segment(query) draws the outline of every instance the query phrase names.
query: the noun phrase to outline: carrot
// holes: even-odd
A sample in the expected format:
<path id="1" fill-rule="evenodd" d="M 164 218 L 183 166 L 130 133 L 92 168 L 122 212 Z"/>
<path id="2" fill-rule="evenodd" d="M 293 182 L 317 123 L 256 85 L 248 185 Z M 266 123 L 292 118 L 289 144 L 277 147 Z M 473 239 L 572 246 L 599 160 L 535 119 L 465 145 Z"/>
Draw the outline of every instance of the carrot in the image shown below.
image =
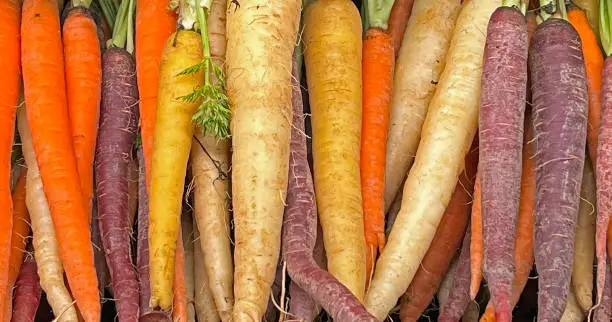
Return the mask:
<path id="1" fill-rule="evenodd" d="M 87 220 L 89 221 L 91 217 L 93 190 L 93 167 L 101 97 L 101 82 L 102 78 L 101 55 L 96 25 L 88 8 L 91 0 L 72 0 L 74 7 L 70 10 L 67 17 L 64 21 L 62 29 L 62 39 L 64 55 L 64 62 L 69 119 L 81 189 L 85 204 L 87 208 Z"/>
<path id="2" fill-rule="evenodd" d="M 386 159 L 385 182 L 385 210 L 387 211 L 396 195 L 401 194 L 400 186 L 414 159 L 421 136 L 421 129 L 431 100 L 443 70 L 453 31 L 460 7 L 460 2 L 455 0 L 415 0 L 411 16 L 408 22 L 404 36 L 406 40 L 400 51 L 395 72 L 390 111 L 390 117 Z"/>
<path id="3" fill-rule="evenodd" d="M 174 271 L 173 292 L 172 320 L 176 322 L 183 322 L 188 321 L 188 304 L 185 275 L 185 258 L 182 233 L 179 229 L 179 235 L 177 239 L 177 247 Z"/>
<path id="4" fill-rule="evenodd" d="M 289 178 L 287 196 L 287 205 L 284 216 L 282 237 L 283 257 L 287 264 L 287 271 L 292 281 L 308 294 L 314 301 L 323 307 L 335 321 L 376 321 L 348 288 L 325 269 L 324 257 L 321 240 L 322 230 L 317 224 L 317 205 L 315 199 L 312 175 L 309 167 L 303 113 L 303 102 L 297 76 L 297 52 L 293 65 L 293 86 L 292 99 L 293 115 L 291 131 Z M 302 314 L 296 317 L 301 318 Z"/>
<path id="5" fill-rule="evenodd" d="M 259 321 L 264 313 L 279 256 L 281 231 L 288 176 L 291 110 L 291 59 L 296 41 L 300 15 L 300 0 L 276 0 L 263 3 L 253 0 L 240 0 L 239 5 L 228 0 L 227 22 L 227 94 L 231 103 L 232 163 L 232 187 L 235 240 L 236 245 L 234 255 L 235 267 L 234 280 L 235 303 L 232 321 Z M 257 52 L 257 58 L 249 57 L 252 52 Z"/>
<path id="6" fill-rule="evenodd" d="M 529 64 L 532 82 L 534 134 L 536 149 L 535 157 L 536 177 L 535 233 L 534 238 L 535 260 L 538 271 L 538 307 L 547 309 L 538 311 L 538 321 L 558 321 L 562 316 L 565 306 L 570 283 L 573 254 L 574 236 L 580 196 L 580 188 L 586 143 L 587 103 L 587 87 L 583 56 L 580 47 L 580 37 L 568 21 L 556 18 L 550 18 L 539 25 L 533 35 L 529 55 Z M 564 11 L 564 4 L 560 9 Z"/>
<path id="7" fill-rule="evenodd" d="M 533 137 L 532 123 L 529 113 L 525 117 L 525 132 L 522 157 L 521 193 L 518 213 L 516 233 L 516 241 L 514 245 L 514 259 L 515 269 L 510 302 L 511 307 L 514 307 L 518 302 L 528 280 L 534 262 L 533 245 L 533 240 L 535 196 L 535 172 L 532 141 Z M 480 320 L 482 322 L 496 321 L 495 312 L 495 308 L 491 300 L 487 306 L 485 312 Z"/>
<path id="8" fill-rule="evenodd" d="M 21 9 L 21 0 L 0 1 L 0 19 L 2 23 L 0 27 L 0 41 L 3 45 L 0 55 L 0 68 L 4 75 L 0 79 L 0 125 L 0 203 L 2 211 L 0 215 L 0 253 L 5 255 L 0 257 L 0 299 L 9 297 L 7 293 L 9 263 L 8 256 L 10 249 L 12 223 L 12 205 L 10 181 L 11 173 L 11 155 L 13 142 L 15 117 L 20 91 L 20 29 Z M 9 317 L 4 317 L 6 310 L 4 301 L 0 301 L 0 320 L 6 321 Z"/>
<path id="9" fill-rule="evenodd" d="M 612 317 L 612 284 L 611 280 L 612 276 L 610 270 L 610 262 L 608 261 L 604 271 L 605 271 L 605 280 L 601 296 L 601 300 L 597 307 L 593 307 L 593 321 L 600 322 L 607 321 L 611 321 Z"/>
<path id="10" fill-rule="evenodd" d="M 154 131 L 155 127 L 161 63 L 163 49 L 169 36 L 176 30 L 177 14 L 173 11 L 168 9 L 168 0 L 137 0 L 135 22 L 135 53 L 138 87 L 140 99 L 139 109 L 143 148 L 145 153 L 147 189 L 150 188 Z"/>
<path id="11" fill-rule="evenodd" d="M 401 47 L 408 21 L 411 15 L 412 10 L 415 0 L 395 0 L 389 15 L 388 31 L 393 41 L 394 56 L 397 58 L 399 51 Z"/>
<path id="12" fill-rule="evenodd" d="M 389 109 L 393 78 L 393 72 L 395 60 L 391 35 L 385 31 L 389 14 L 394 1 L 384 1 L 374 5 L 365 4 L 370 27 L 365 33 L 363 41 L 362 62 L 363 96 L 361 150 L 360 160 L 361 184 L 363 207 L 366 248 L 366 290 L 374 269 L 374 265 L 378 252 L 384 248 L 385 240 L 384 192 L 385 170 L 385 158 L 387 137 L 389 121 Z"/>
<path id="13" fill-rule="evenodd" d="M 218 138 L 211 134 L 203 136 L 200 128 L 194 137 L 191 149 L 191 170 L 194 181 L 194 216 L 202 235 L 198 242 L 198 247 L 202 249 L 204 266 L 197 269 L 205 269 L 211 293 L 214 299 L 216 308 L 222 321 L 230 321 L 234 297 L 233 288 L 233 276 L 234 272 L 230 242 L 231 231 L 229 226 L 230 222 L 229 214 L 230 196 L 229 180 L 230 156 L 230 140 Z M 208 33 L 210 44 L 211 56 L 216 63 L 222 64 L 225 59 L 226 33 L 226 11 L 225 0 L 214 0 L 208 18 Z"/>
<path id="14" fill-rule="evenodd" d="M 566 307 L 562 316 L 560 322 L 583 322 L 585 317 L 583 312 L 577 300 L 573 290 L 570 290 L 568 294 L 568 298 Z"/>
<path id="15" fill-rule="evenodd" d="M 216 322 L 221 321 L 208 283 L 207 271 L 203 269 L 204 265 L 204 256 L 201 247 L 197 246 L 194 249 L 195 285 L 195 295 L 194 304 L 195 302 L 196 315 L 199 321 Z M 197 225 L 194 222 L 194 240 L 196 241 L 202 237 L 199 234 Z"/>
<path id="16" fill-rule="evenodd" d="M 492 14 L 487 30 L 482 77 L 482 85 L 479 116 L 479 129 L 480 151 L 479 170 L 481 185 L 481 208 L 482 213 L 484 272 L 496 311 L 496 318 L 501 321 L 512 321 L 511 291 L 515 271 L 513 254 L 521 188 L 521 160 L 523 141 L 523 130 L 527 82 L 528 33 L 525 15 L 518 8 L 523 1 L 507 1 Z"/>
<path id="17" fill-rule="evenodd" d="M 22 39 L 22 62 L 24 82 L 24 94 L 34 147 L 45 191 L 50 207 L 62 259 L 70 285 L 78 306 L 85 321 L 100 321 L 100 305 L 89 230 L 87 210 L 82 198 L 80 183 L 71 135 L 66 129 L 70 128 L 65 87 L 63 54 L 58 13 L 55 0 L 25 0 L 23 4 L 21 33 Z"/>
<path id="18" fill-rule="evenodd" d="M 150 306 L 150 285 L 149 262 L 148 233 L 149 229 L 148 212 L 148 196 L 145 177 L 145 162 L 143 149 L 141 144 L 137 151 L 139 175 L 138 182 L 138 232 L 136 264 L 138 274 L 139 286 L 139 300 L 140 314 L 139 321 L 156 321 L 172 321 L 169 313 Z"/>
<path id="19" fill-rule="evenodd" d="M 595 207 L 596 201 L 596 185 L 593 168 L 591 164 L 590 160 L 585 160 L 583 179 L 581 189 L 581 198 L 577 223 L 574 248 L 574 257 L 572 273 L 572 279 L 573 291 L 578 302 L 583 312 L 588 312 L 591 308 L 593 304 L 593 266 L 595 254 L 595 241 L 596 211 Z"/>
<path id="20" fill-rule="evenodd" d="M 21 109 L 18 113 L 18 128 L 22 145 L 22 149 L 28 172 L 26 179 L 26 203 L 31 219 L 34 253 L 37 262 L 40 284 L 53 311 L 60 321 L 77 321 L 76 309 L 73 305 L 73 299 L 64 282 L 64 271 L 59 253 L 59 247 L 48 203 L 43 190 L 43 186 L 33 146 L 32 138 L 26 116 L 26 109 Z"/>
<path id="21" fill-rule="evenodd" d="M 576 6 L 584 11 L 588 20 L 588 23 L 591 29 L 595 34 L 598 43 L 599 43 L 600 31 L 599 19 L 600 17 L 600 11 L 599 5 L 601 2 L 601 0 L 574 0 L 570 3 L 577 5 Z M 572 18 L 570 18 L 571 23 Z M 569 11 L 568 16 L 569 18 Z"/>
<path id="22" fill-rule="evenodd" d="M 448 270 L 452 260 L 460 247 L 469 221 L 476 168 L 478 161 L 478 150 L 476 145 L 479 140 L 474 140 L 473 147 L 466 157 L 465 162 L 465 169 L 461 174 L 457 184 L 430 246 L 416 274 L 402 298 L 400 316 L 402 321 L 417 321 L 430 302 Z"/>
<path id="23" fill-rule="evenodd" d="M 312 111 L 312 124 L 315 189 L 328 263 L 328 270 L 359 299 L 363 299 L 366 278 L 366 248 L 362 210 L 361 184 L 359 171 L 362 110 L 361 21 L 356 7 L 349 0 L 318 0 L 307 7 L 304 16 L 304 31 L 305 57 L 310 104 Z M 336 176 L 341 172 L 344 176 Z"/>
<path id="24" fill-rule="evenodd" d="M 184 249 L 184 271 L 186 291 L 187 309 L 187 320 L 182 322 L 196 322 L 195 299 L 195 285 L 194 246 L 195 241 L 194 238 L 194 220 L 190 212 L 186 212 L 181 216 L 182 232 L 182 238 Z"/>
<path id="25" fill-rule="evenodd" d="M 470 267 L 469 263 L 470 257 L 470 245 L 471 233 L 469 228 L 463 240 L 461 252 L 457 260 L 457 265 L 454 272 L 451 286 L 449 292 L 448 299 L 441 309 L 438 321 L 442 322 L 459 321 L 468 307 L 470 302 L 469 290 L 468 286 L 470 282 Z"/>
<path id="26" fill-rule="evenodd" d="M 596 156 L 597 150 L 597 138 L 601 120 L 601 109 L 602 99 L 601 94 L 602 84 L 603 56 L 595 32 L 589 25 L 585 12 L 575 7 L 570 7 L 567 14 L 569 21 L 576 30 L 581 38 L 582 50 L 584 57 L 586 70 L 588 94 L 588 115 L 587 138 L 587 144 L 591 160 L 597 160 Z"/>
<path id="27" fill-rule="evenodd" d="M 25 259 L 21 265 L 17 279 L 13 299 L 13 308 L 11 322 L 22 322 L 35 321 L 36 314 L 40 301 L 42 292 L 39 282 L 36 263 L 33 256 L 26 256 Z"/>
<path id="28" fill-rule="evenodd" d="M 444 307 L 448 301 L 449 295 L 453 280 L 454 275 L 457 268 L 457 263 L 460 252 L 456 254 L 451 263 L 447 272 L 444 277 L 436 294 L 436 298 L 438 302 L 440 308 Z M 468 233 L 466 230 L 466 234 Z"/>
<path id="29" fill-rule="evenodd" d="M 478 172 L 475 182 L 473 204 L 472 202 L 471 221 L 470 266 L 470 289 L 469 291 L 471 299 L 475 299 L 480 289 L 483 272 L 483 256 L 484 240 L 483 240 L 481 202 L 482 195 L 481 188 L 480 172 Z"/>
<path id="30" fill-rule="evenodd" d="M 463 164 L 463 159 L 467 153 L 476 132 L 478 115 L 478 100 L 480 93 L 480 81 L 485 40 L 482 33 L 493 11 L 499 6 L 500 2 L 487 0 L 473 0 L 464 4 L 459 15 L 447 57 L 447 64 L 441 76 L 438 87 L 431 101 L 423 127 L 423 134 L 415 160 L 415 164 L 409 173 L 404 187 L 402 207 L 390 235 L 384 250 L 378 259 L 377 267 L 366 298 L 366 305 L 371 313 L 381 320 L 385 317 L 411 282 L 432 240 L 439 222 L 451 196 Z"/>

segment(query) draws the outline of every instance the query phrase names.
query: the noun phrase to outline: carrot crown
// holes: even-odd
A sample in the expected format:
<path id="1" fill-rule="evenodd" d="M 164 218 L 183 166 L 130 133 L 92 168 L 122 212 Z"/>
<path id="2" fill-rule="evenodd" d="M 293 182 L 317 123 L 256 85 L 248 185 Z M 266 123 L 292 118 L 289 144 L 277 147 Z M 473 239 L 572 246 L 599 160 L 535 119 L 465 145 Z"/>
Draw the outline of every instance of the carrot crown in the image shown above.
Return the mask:
<path id="1" fill-rule="evenodd" d="M 546 20 L 551 17 L 561 18 L 565 20 L 568 20 L 567 14 L 567 10 L 565 0 L 540 0 L 540 12 L 538 18 L 538 22 L 540 23 Z"/>
<path id="2" fill-rule="evenodd" d="M 385 30 L 388 28 L 388 20 L 392 6 L 393 6 L 394 0 L 363 0 L 363 8 L 362 13 L 364 17 L 364 29 L 373 28 L 379 28 Z"/>
<path id="3" fill-rule="evenodd" d="M 611 25 L 612 17 L 612 13 L 611 9 L 612 5 L 611 0 L 601 0 L 599 4 L 600 8 L 599 13 L 599 23 L 600 35 L 603 48 L 607 57 L 612 53 L 612 23 Z"/>
<path id="4" fill-rule="evenodd" d="M 229 100 L 225 93 L 225 74 L 222 68 L 217 65 L 211 56 L 210 46 L 207 21 L 209 11 L 212 5 L 212 0 L 181 0 L 177 3 L 171 4 L 179 11 L 179 22 L 184 29 L 197 31 L 201 34 L 203 49 L 203 58 L 201 62 L 182 71 L 177 76 L 194 73 L 204 69 L 205 80 L 203 85 L 197 88 L 192 93 L 178 98 L 186 102 L 194 102 L 201 99 L 201 103 L 197 111 L 193 116 L 192 120 L 201 130 L 203 135 L 213 134 L 220 138 L 227 138 L 230 136 L 229 129 L 229 121 L 230 117 Z M 211 77 L 211 73 L 214 77 L 214 83 Z"/>
<path id="5" fill-rule="evenodd" d="M 112 38 L 108 40 L 107 47 L 114 47 L 123 48 L 130 53 L 134 53 L 134 16 L 136 3 L 135 0 L 122 0 L 117 10 L 113 10 L 116 5 L 113 0 L 99 0 L 104 14 L 107 20 L 113 20 L 114 22 L 112 27 L 113 31 Z"/>
<path id="6" fill-rule="evenodd" d="M 92 0 L 72 0 L 72 4 L 74 8 L 79 7 L 89 8 L 90 4 L 91 4 Z"/>
<path id="7" fill-rule="evenodd" d="M 502 2 L 502 6 L 509 7 L 514 7 L 518 9 L 524 14 L 525 14 L 528 7 L 529 1 L 527 0 L 503 0 Z"/>

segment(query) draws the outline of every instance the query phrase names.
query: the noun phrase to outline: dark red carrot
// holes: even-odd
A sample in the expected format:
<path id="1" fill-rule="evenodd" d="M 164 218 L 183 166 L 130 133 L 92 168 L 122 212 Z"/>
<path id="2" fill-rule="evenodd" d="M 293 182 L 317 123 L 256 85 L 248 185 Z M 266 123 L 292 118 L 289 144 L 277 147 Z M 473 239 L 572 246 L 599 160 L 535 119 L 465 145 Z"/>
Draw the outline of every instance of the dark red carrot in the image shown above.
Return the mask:
<path id="1" fill-rule="evenodd" d="M 335 321 L 342 322 L 361 321 L 365 322 L 377 320 L 367 312 L 365 308 L 350 291 L 327 271 L 319 268 L 313 257 L 313 249 L 315 245 L 317 226 L 317 214 L 312 176 L 309 167 L 307 159 L 306 137 L 304 135 L 304 124 L 302 98 L 299 88 L 297 67 L 294 62 L 293 71 L 293 93 L 292 97 L 293 113 L 293 124 L 291 132 L 289 178 L 282 236 L 282 251 L 283 257 L 287 263 L 287 271 L 292 280 L 305 291 L 320 305 L 326 310 Z"/>
<path id="2" fill-rule="evenodd" d="M 137 154 L 139 167 L 138 190 L 138 216 L 137 220 L 138 224 L 137 255 L 137 265 L 139 285 L 139 298 L 140 316 L 139 321 L 144 322 L 169 322 L 171 319 L 167 312 L 155 309 L 149 306 L 150 290 L 149 259 L 148 236 L 148 197 L 145 176 L 145 165 L 143 149 L 141 145 L 138 150 Z"/>
<path id="3" fill-rule="evenodd" d="M 594 308 L 593 321 L 596 322 L 607 322 L 612 321 L 612 278 L 610 268 L 610 262 L 608 261 L 604 271 L 605 273 L 605 281 L 602 292 L 601 297 L 601 301 L 599 305 Z"/>
<path id="4" fill-rule="evenodd" d="M 388 31 L 392 38 L 394 47 L 395 57 L 397 57 L 401 46 L 408 20 L 411 14 L 414 0 L 395 0 L 392 7 L 389 18 L 388 25 Z"/>
<path id="5" fill-rule="evenodd" d="M 431 244 L 419 268 L 402 299 L 401 304 L 400 316 L 402 321 L 417 321 L 430 302 L 447 272 L 452 260 L 460 247 L 469 221 L 476 169 L 478 164 L 478 139 L 476 139 L 470 152 L 466 157 L 466 169 L 461 175 L 445 212 L 437 229 Z"/>
<path id="6" fill-rule="evenodd" d="M 26 255 L 18 275 L 13 296 L 13 309 L 11 322 L 31 322 L 35 321 L 36 313 L 40 302 L 42 290 L 40 286 L 36 263 L 33 256 L 29 255 Z"/>
<path id="7" fill-rule="evenodd" d="M 566 20 L 551 18 L 538 26 L 532 38 L 529 54 L 529 64 L 532 86 L 536 173 L 535 237 L 534 242 L 535 260 L 538 271 L 538 308 L 546 308 L 538 311 L 538 322 L 559 321 L 564 311 L 571 278 L 575 232 L 583 171 L 586 142 L 587 107 L 588 101 L 585 68 L 579 35 Z"/>
<path id="8" fill-rule="evenodd" d="M 108 274 L 109 276 L 108 268 L 105 257 L 100 232 L 99 218 L 98 214 L 96 198 L 94 198 L 92 205 L 92 219 L 90 224 L 91 238 L 91 242 L 93 247 L 95 267 L 97 276 L 99 292 L 101 297 L 105 296 L 104 295 L 105 289 L 108 284 Z"/>
<path id="9" fill-rule="evenodd" d="M 479 169 L 481 184 L 481 206 L 483 225 L 484 259 L 484 273 L 496 311 L 496 319 L 501 322 L 510 322 L 512 318 L 512 307 L 510 297 L 514 276 L 514 246 L 521 188 L 523 132 L 527 82 L 528 35 L 525 16 L 517 8 L 501 6 L 492 14 L 488 26 L 483 65 L 482 84 L 479 117 L 480 154 Z"/>
<path id="10" fill-rule="evenodd" d="M 447 301 L 441 310 L 438 322 L 458 322 L 461 318 L 468 307 L 471 300 L 469 295 L 470 275 L 470 267 L 469 263 L 470 259 L 470 238 L 471 233 L 469 228 L 468 228 L 464 238 L 461 251 L 453 274 L 453 278 Z"/>
<path id="11" fill-rule="evenodd" d="M 136 321 L 139 315 L 138 284 L 136 272 L 132 264 L 131 245 L 131 233 L 128 190 L 130 175 L 129 165 L 133 147 L 135 143 L 138 120 L 138 97 L 134 59 L 126 50 L 118 48 L 110 48 L 103 54 L 103 98 L 100 113 L 100 125 L 96 148 L 95 166 L 96 170 L 97 200 L 100 231 L 116 302 L 119 320 Z"/>

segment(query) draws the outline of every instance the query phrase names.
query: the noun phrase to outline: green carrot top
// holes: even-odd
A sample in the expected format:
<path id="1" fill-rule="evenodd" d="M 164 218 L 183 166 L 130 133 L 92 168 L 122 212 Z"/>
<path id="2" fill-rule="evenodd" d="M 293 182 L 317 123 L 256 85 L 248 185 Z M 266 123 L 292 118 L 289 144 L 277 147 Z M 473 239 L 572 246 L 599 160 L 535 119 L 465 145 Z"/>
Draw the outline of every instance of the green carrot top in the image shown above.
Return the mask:
<path id="1" fill-rule="evenodd" d="M 178 10 L 179 16 L 179 24 L 183 29 L 190 30 L 199 31 L 202 40 L 203 58 L 201 62 L 182 71 L 177 76 L 195 73 L 204 68 L 205 81 L 203 85 L 197 88 L 189 94 L 179 98 L 186 102 L 194 102 L 201 99 L 201 104 L 192 119 L 195 125 L 201 129 L 203 135 L 213 134 L 217 137 L 222 138 L 227 138 L 230 136 L 229 129 L 229 121 L 230 117 L 229 100 L 225 93 L 225 74 L 222 68 L 211 58 L 210 44 L 208 32 L 208 17 L 212 4 L 212 0 L 180 0 L 171 2 L 170 7 Z M 214 74 L 214 80 L 210 77 Z"/>
<path id="2" fill-rule="evenodd" d="M 553 17 L 557 18 L 561 18 L 565 20 L 568 20 L 566 4 L 566 0 L 540 0 L 540 12 L 538 18 L 538 23 L 545 21 L 549 18 Z"/>
<path id="3" fill-rule="evenodd" d="M 91 4 L 92 0 L 72 0 L 72 6 L 76 8 L 76 7 L 80 7 L 89 8 L 90 4 Z"/>
<path id="4" fill-rule="evenodd" d="M 601 0 L 599 4 L 599 25 L 601 42 L 606 56 L 610 56 L 612 52 L 612 0 Z"/>
<path id="5" fill-rule="evenodd" d="M 525 14 L 529 4 L 529 0 L 503 0 L 502 2 L 502 6 L 509 7 L 514 7 L 518 9 L 524 14 Z"/>
<path id="6" fill-rule="evenodd" d="M 363 0 L 363 8 L 362 13 L 364 17 L 364 30 L 367 30 L 369 28 L 379 28 L 385 30 L 388 28 L 388 21 L 389 17 L 394 1 L 395 0 Z"/>
<path id="7" fill-rule="evenodd" d="M 124 48 L 130 53 L 134 53 L 134 19 L 136 0 L 122 0 L 118 8 L 116 8 L 116 2 L 113 0 L 99 0 L 103 13 L 107 21 L 114 21 L 111 25 L 112 31 L 113 29 L 112 37 L 107 43 L 107 47 L 113 47 Z"/>

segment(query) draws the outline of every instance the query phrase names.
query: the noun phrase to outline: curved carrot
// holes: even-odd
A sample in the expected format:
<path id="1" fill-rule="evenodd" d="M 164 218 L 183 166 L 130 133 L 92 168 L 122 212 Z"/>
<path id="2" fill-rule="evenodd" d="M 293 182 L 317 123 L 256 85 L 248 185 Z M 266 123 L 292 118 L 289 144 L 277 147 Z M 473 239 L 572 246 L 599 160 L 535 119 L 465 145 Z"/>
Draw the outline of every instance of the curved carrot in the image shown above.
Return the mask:
<path id="1" fill-rule="evenodd" d="M 479 291 L 483 272 L 483 243 L 482 228 L 481 201 L 481 192 L 480 173 L 477 173 L 474 189 L 474 194 L 471 217 L 471 230 L 470 253 L 470 288 L 469 292 L 471 299 L 474 299 L 477 295 Z"/>
<path id="2" fill-rule="evenodd" d="M 10 252 L 10 243 L 12 224 L 12 204 L 10 183 L 11 163 L 11 156 L 13 141 L 16 110 L 20 92 L 20 19 L 21 13 L 20 0 L 0 1 L 0 41 L 2 48 L 0 52 L 0 70 L 4 71 L 0 81 L 0 127 L 0 253 L 5 255 L 0 257 L 0 299 L 8 297 L 7 290 L 9 262 L 7 256 Z M 10 319 L 5 315 L 5 301 L 0 301 L 0 322 Z"/>
<path id="3" fill-rule="evenodd" d="M 153 136 L 155 125 L 157 105 L 157 97 L 159 82 L 159 74 L 162 52 L 167 39 L 176 29 L 176 23 L 177 17 L 175 12 L 168 9 L 168 0 L 138 0 L 136 5 L 135 28 L 135 52 L 138 86 L 140 101 L 139 107 L 142 142 L 145 159 L 145 177 L 148 190 L 150 186 L 150 176 L 153 146 Z"/>
<path id="4" fill-rule="evenodd" d="M 389 34 L 379 28 L 370 28 L 364 36 L 362 65 L 363 71 L 363 105 L 361 151 L 361 184 L 363 204 L 365 237 L 367 250 L 366 257 L 366 285 L 368 284 L 374 268 L 377 252 L 383 249 L 385 242 L 384 191 L 386 145 L 389 119 L 389 111 L 393 74 L 394 62 L 392 38 Z"/>
<path id="5" fill-rule="evenodd" d="M 100 321 L 100 303 L 95 272 L 86 207 L 82 198 L 80 183 L 71 135 L 68 130 L 70 126 L 65 88 L 63 50 L 60 35 L 60 26 L 57 6 L 55 0 L 25 0 L 23 4 L 21 32 L 22 40 L 22 62 L 24 82 L 24 95 L 33 138 L 33 143 L 46 195 L 48 199 L 60 249 L 60 255 L 64 264 L 70 286 L 83 317 L 87 322 Z"/>
<path id="6" fill-rule="evenodd" d="M 93 167 L 101 97 L 101 54 L 96 25 L 88 9 L 81 7 L 71 9 L 63 24 L 62 37 L 64 48 L 64 59 L 66 79 L 66 90 L 70 125 L 80 181 L 80 186 L 87 210 L 87 220 L 91 218 L 93 190 Z"/>
<path id="7" fill-rule="evenodd" d="M 534 151 L 533 143 L 529 143 L 532 139 L 532 126 L 529 120 L 530 113 L 526 113 L 525 136 L 523 151 L 521 187 L 521 194 L 517 224 L 514 254 L 515 272 L 510 302 L 513 308 L 517 304 L 523 290 L 527 281 L 534 262 L 533 240 L 535 195 L 535 166 L 533 157 Z M 496 321 L 495 316 L 495 310 L 492 302 L 490 301 L 480 322 L 491 322 Z"/>
<path id="8" fill-rule="evenodd" d="M 414 0 L 395 0 L 392 7 L 389 18 L 388 27 L 388 31 L 391 36 L 393 40 L 393 46 L 395 57 L 397 57 L 399 52 L 407 25 L 408 20 L 411 14 Z"/>

